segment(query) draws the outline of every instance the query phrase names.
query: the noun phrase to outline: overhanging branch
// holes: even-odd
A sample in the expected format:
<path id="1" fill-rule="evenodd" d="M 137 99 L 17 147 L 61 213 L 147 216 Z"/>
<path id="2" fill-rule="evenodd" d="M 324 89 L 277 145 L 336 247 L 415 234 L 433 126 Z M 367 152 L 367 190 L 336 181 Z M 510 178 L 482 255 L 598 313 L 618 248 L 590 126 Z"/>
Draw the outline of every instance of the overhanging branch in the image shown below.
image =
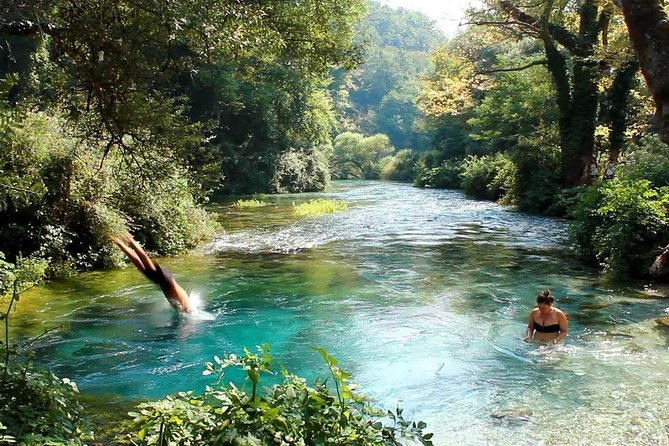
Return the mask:
<path id="1" fill-rule="evenodd" d="M 501 72 L 514 72 L 523 71 L 530 68 L 534 66 L 543 65 L 547 65 L 547 59 L 543 59 L 541 60 L 537 60 L 522 66 L 516 67 L 498 68 L 487 70 L 478 71 L 476 74 L 482 75 L 487 74 L 491 74 Z"/>
<path id="2" fill-rule="evenodd" d="M 49 24 L 38 23 L 27 20 L 20 20 L 22 21 L 0 22 L 0 35 L 13 36 L 31 36 L 41 34 L 57 35 L 64 30 L 56 28 Z"/>
<path id="3" fill-rule="evenodd" d="M 586 57 L 590 55 L 590 45 L 580 39 L 575 35 L 563 27 L 554 23 L 548 22 L 546 27 L 551 37 L 572 53 L 574 55 Z M 502 0 L 499 4 L 503 10 L 507 13 L 516 21 L 524 24 L 533 26 L 540 30 L 541 26 L 540 20 L 517 7 L 511 1 Z"/>

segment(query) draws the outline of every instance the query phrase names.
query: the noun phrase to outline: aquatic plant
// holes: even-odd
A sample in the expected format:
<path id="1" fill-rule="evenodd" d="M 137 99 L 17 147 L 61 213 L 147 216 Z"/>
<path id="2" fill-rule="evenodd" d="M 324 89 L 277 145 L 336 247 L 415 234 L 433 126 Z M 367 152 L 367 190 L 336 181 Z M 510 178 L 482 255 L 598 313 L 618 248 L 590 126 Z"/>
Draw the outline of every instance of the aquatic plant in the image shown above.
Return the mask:
<path id="1" fill-rule="evenodd" d="M 310 217 L 344 210 L 348 208 L 347 203 L 339 200 L 318 199 L 297 205 L 293 204 L 293 208 L 298 216 L 306 217 Z"/>
<path id="2" fill-rule="evenodd" d="M 234 202 L 233 206 L 238 208 L 259 207 L 263 207 L 268 205 L 268 203 L 261 200 L 256 199 L 252 198 L 253 199 L 240 199 Z"/>
<path id="3" fill-rule="evenodd" d="M 402 446 L 402 440 L 418 441 L 426 446 L 432 446 L 432 433 L 423 433 L 426 423 L 404 420 L 401 409 L 385 412 L 375 408 L 361 396 L 354 393 L 349 374 L 338 366 L 337 360 L 321 348 L 316 348 L 327 364 L 334 387 L 334 392 L 325 380 L 318 380 L 312 385 L 308 385 L 305 379 L 293 374 L 282 368 L 283 382 L 265 388 L 261 395 L 257 392 L 262 375 L 272 373 L 269 346 L 264 345 L 255 354 L 244 348 L 244 355 L 227 355 L 222 359 L 214 356 L 214 362 L 207 363 L 204 374 L 217 376 L 215 384 L 207 387 L 203 395 L 195 397 L 192 392 L 181 392 L 157 402 L 143 403 L 137 407 L 138 411 L 130 414 L 133 418 L 131 425 L 133 432 L 126 440 L 136 445 L 153 445 L 184 444 L 197 445 L 220 444 L 251 445 L 317 445 Z M 242 370 L 247 377 L 243 387 L 230 383 L 226 386 L 222 384 L 229 366 Z M 384 418 L 393 424 L 387 425 L 383 423 Z M 250 382 L 251 390 L 244 388 Z"/>

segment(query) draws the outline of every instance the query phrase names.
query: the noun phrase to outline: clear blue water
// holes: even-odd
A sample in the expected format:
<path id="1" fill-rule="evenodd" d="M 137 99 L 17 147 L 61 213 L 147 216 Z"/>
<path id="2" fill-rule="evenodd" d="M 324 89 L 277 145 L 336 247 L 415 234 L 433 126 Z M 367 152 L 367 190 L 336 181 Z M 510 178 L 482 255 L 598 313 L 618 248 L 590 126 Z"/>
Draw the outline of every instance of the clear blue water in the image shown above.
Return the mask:
<path id="1" fill-rule="evenodd" d="M 268 197 L 269 207 L 236 209 L 221 204 L 215 208 L 227 230 L 195 255 L 163 260 L 182 285 L 199 295 L 210 320 L 176 315 L 158 291 L 133 269 L 97 272 L 34 290 L 21 300 L 14 322 L 14 337 L 26 336 L 58 323 L 63 326 L 38 347 L 39 361 L 52 367 L 57 374 L 75 379 L 83 392 L 117 400 L 161 397 L 176 390 L 202 390 L 209 379 L 201 374 L 204 364 L 216 354 L 236 352 L 269 341 L 278 364 L 307 377 L 324 376 L 327 370 L 312 346 L 324 346 L 379 405 L 392 409 L 399 403 L 410 417 L 427 421 L 437 445 L 668 445 L 669 331 L 657 326 L 653 319 L 667 314 L 669 303 L 640 283 L 609 283 L 579 261 L 567 245 L 565 221 L 524 215 L 492 203 L 467 200 L 459 192 L 416 189 L 407 185 L 373 182 L 337 183 L 330 193 Z M 539 290 L 551 288 L 569 317 L 572 334 L 564 345 L 552 348 L 522 344 L 527 315 Z M 309 219 L 295 217 L 291 205 L 319 197 L 346 200 L 349 210 Z"/>

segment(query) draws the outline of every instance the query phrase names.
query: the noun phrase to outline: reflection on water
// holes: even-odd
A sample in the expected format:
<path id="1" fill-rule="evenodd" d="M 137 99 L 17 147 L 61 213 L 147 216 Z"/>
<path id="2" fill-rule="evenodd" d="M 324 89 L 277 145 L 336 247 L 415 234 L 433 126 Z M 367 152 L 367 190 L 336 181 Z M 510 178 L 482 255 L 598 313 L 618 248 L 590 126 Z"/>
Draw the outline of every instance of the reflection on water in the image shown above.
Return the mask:
<path id="1" fill-rule="evenodd" d="M 466 200 L 457 192 L 416 189 L 405 185 L 368 182 L 340 184 L 330 194 L 269 197 L 270 207 L 240 210 L 219 206 L 226 231 L 197 256 L 163 260 L 185 287 L 194 291 L 202 298 L 201 318 L 175 315 L 164 298 L 133 269 L 96 272 L 34 291 L 20 301 L 13 336 L 30 336 L 53 324 L 63 324 L 40 349 L 39 357 L 61 375 L 74 378 L 85 393 L 110 395 L 115 399 L 156 398 L 181 389 L 201 390 L 209 380 L 201 375 L 204 362 L 219 354 L 269 342 L 278 362 L 307 378 L 325 374 L 325 366 L 310 346 L 323 346 L 351 372 L 364 391 L 390 409 L 399 403 L 409 415 L 428 422 L 438 445 L 668 445 L 667 385 L 669 381 L 669 331 L 656 327 L 652 319 L 664 314 L 669 305 L 661 299 L 649 299 L 641 284 L 612 284 L 601 281 L 595 272 L 579 264 L 565 244 L 565 222 L 522 215 L 491 203 Z M 569 316 L 572 333 L 566 345 L 551 347 L 522 344 L 527 315 L 539 290 L 550 287 Z M 310 219 L 295 219 L 291 204 L 323 195 L 349 202 L 348 211 Z"/>

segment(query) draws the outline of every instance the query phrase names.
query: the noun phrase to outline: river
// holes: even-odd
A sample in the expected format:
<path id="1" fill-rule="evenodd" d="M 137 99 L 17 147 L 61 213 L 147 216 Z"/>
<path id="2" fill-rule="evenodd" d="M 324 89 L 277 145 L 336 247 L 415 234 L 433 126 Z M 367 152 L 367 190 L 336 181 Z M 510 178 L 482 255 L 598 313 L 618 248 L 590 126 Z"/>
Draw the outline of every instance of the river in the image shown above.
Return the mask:
<path id="1" fill-rule="evenodd" d="M 198 295 L 210 319 L 177 316 L 159 292 L 134 269 L 93 272 L 29 291 L 20 301 L 13 322 L 13 337 L 29 336 L 60 323 L 37 347 L 37 361 L 53 368 L 56 374 L 74 379 L 83 393 L 114 400 L 156 399 L 176 390 L 202 390 L 210 380 L 200 373 L 211 357 L 269 341 L 277 363 L 305 377 L 326 376 L 327 369 L 312 346 L 324 346 L 354 378 L 361 390 L 384 408 L 403 407 L 407 417 L 426 421 L 437 445 L 669 445 L 669 332 L 653 320 L 668 313 L 669 301 L 653 297 L 652 285 L 609 282 L 580 262 L 568 246 L 566 221 L 525 215 L 493 203 L 468 200 L 457 191 L 423 190 L 396 183 L 354 182 L 336 183 L 330 193 L 267 196 L 268 207 L 236 208 L 223 204 L 211 208 L 220 213 L 225 232 L 193 255 L 161 260 L 185 288 Z M 549 287 L 557 297 L 556 305 L 569 315 L 571 333 L 564 345 L 551 347 L 524 344 L 521 340 L 537 292 Z M 348 210 L 313 218 L 297 218 L 292 205 L 319 197 L 346 200 Z"/>

